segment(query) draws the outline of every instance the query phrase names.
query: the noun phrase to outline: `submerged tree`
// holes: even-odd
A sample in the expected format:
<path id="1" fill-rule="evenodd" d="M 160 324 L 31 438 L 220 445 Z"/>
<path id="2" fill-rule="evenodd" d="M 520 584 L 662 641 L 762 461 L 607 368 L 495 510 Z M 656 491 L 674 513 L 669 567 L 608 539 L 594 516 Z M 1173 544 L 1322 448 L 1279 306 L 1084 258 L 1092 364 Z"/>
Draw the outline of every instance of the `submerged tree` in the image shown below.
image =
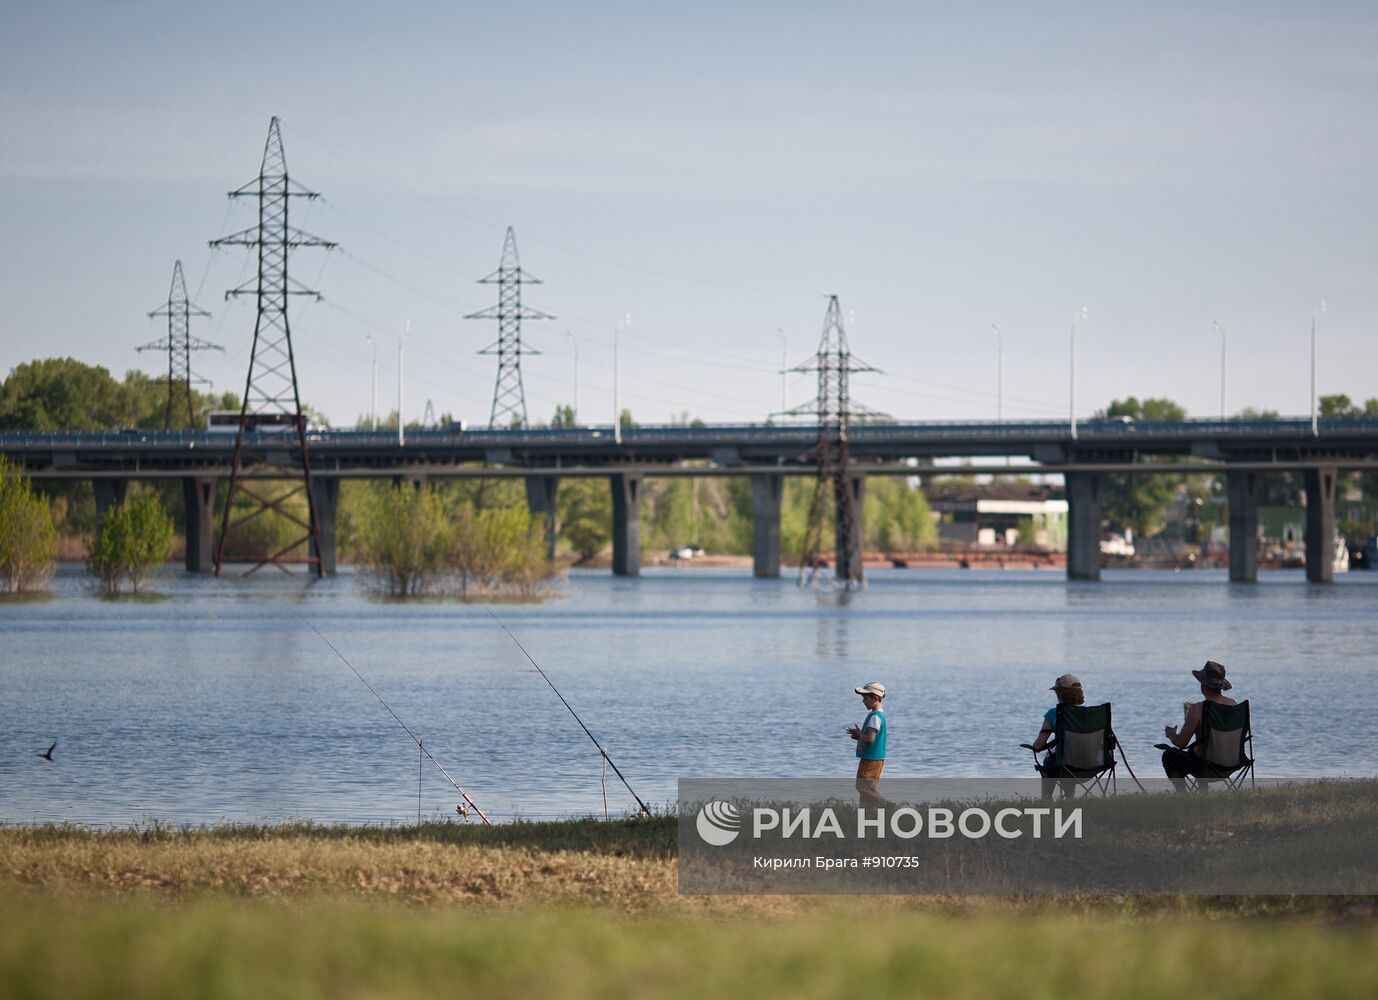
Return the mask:
<path id="1" fill-rule="evenodd" d="M 99 579 L 103 590 L 108 594 L 119 594 L 126 581 L 137 594 L 153 571 L 167 559 L 172 550 L 173 522 L 155 493 L 142 493 L 110 508 L 103 518 L 92 542 L 88 567 Z"/>
<path id="2" fill-rule="evenodd" d="M 436 589 L 449 566 L 449 555 L 453 547 L 453 532 L 447 520 L 444 506 L 437 492 L 429 486 L 415 488 L 409 485 L 375 488 L 365 497 L 356 529 L 355 545 L 359 558 L 392 596 L 418 595 Z"/>
<path id="3" fill-rule="evenodd" d="M 35 493 L 29 480 L 21 474 L 17 466 L 0 456 L 0 592 L 25 592 L 46 589 L 56 564 L 57 536 L 50 509 L 44 499 Z"/>

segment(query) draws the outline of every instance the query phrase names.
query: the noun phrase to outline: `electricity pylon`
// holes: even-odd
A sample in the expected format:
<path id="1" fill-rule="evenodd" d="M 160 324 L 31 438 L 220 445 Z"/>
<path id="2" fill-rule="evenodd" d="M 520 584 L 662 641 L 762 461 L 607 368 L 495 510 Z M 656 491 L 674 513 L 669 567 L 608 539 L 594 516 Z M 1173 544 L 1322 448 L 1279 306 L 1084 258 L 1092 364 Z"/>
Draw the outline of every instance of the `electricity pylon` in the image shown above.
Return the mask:
<path id="1" fill-rule="evenodd" d="M 290 295 L 321 296 L 288 277 L 289 251 L 303 246 L 333 248 L 338 245 L 289 226 L 289 206 L 293 198 L 315 199 L 320 196 L 289 179 L 277 116 L 271 119 L 259 176 L 228 196 L 257 198 L 259 223 L 238 233 L 210 242 L 212 247 L 234 245 L 257 248 L 258 276 L 240 287 L 226 292 L 226 298 L 254 294 L 257 302 L 256 322 L 220 535 L 215 548 L 215 573 L 218 577 L 227 558 L 247 559 L 252 565 L 245 575 L 271 564 L 288 573 L 286 563 L 303 562 L 313 566 L 317 576 L 324 576 L 315 493 L 307 446 L 306 419 L 301 406 L 288 315 Z M 272 509 L 302 530 L 286 544 L 265 549 L 247 539 L 239 529 Z M 256 480 L 251 488 L 244 475 L 250 464 L 271 474 L 268 478 L 294 480 L 299 484 L 282 496 L 268 497 Z M 304 492 L 307 514 L 305 520 L 283 504 Z M 249 500 L 247 511 L 234 518 L 234 501 L 242 495 Z M 305 557 L 293 553 L 308 542 L 310 547 Z"/>
<path id="2" fill-rule="evenodd" d="M 465 316 L 464 319 L 496 319 L 498 324 L 498 340 L 477 353 L 498 355 L 498 370 L 490 418 L 490 428 L 528 425 L 520 363 L 523 354 L 534 355 L 542 352 L 529 348 L 523 348 L 521 341 L 521 323 L 523 319 L 555 319 L 553 315 L 521 305 L 521 288 L 522 284 L 540 284 L 540 280 L 521 270 L 514 231 L 509 225 L 506 232 L 499 269 L 479 280 L 480 284 L 497 284 L 499 292 L 497 305 Z"/>
<path id="3" fill-rule="evenodd" d="M 190 357 L 192 350 L 224 350 L 220 346 L 190 335 L 190 320 L 191 316 L 210 317 L 209 313 L 197 307 L 189 302 L 184 281 L 181 261 L 177 260 L 174 266 L 171 284 L 166 304 L 147 314 L 150 318 L 166 316 L 168 321 L 167 337 L 137 347 L 138 352 L 151 350 L 166 351 L 168 358 L 166 382 L 168 390 L 165 413 L 165 429 L 173 429 L 174 415 L 184 410 L 188 427 L 195 427 L 196 418 L 192 389 L 193 384 L 209 385 L 208 380 L 199 377 L 191 370 Z"/>
<path id="4" fill-rule="evenodd" d="M 831 295 L 816 356 L 790 371 L 818 374 L 817 397 L 786 412 L 791 415 L 814 414 L 818 419 L 818 437 L 814 449 L 817 462 L 816 482 L 807 521 L 800 561 L 798 582 L 801 586 L 817 583 L 829 508 L 834 511 L 834 559 L 836 579 L 848 589 L 863 587 L 861 505 L 863 480 L 850 474 L 848 432 L 850 417 L 878 415 L 876 411 L 852 403 L 849 392 L 849 375 L 879 370 L 851 358 L 837 295 Z"/>

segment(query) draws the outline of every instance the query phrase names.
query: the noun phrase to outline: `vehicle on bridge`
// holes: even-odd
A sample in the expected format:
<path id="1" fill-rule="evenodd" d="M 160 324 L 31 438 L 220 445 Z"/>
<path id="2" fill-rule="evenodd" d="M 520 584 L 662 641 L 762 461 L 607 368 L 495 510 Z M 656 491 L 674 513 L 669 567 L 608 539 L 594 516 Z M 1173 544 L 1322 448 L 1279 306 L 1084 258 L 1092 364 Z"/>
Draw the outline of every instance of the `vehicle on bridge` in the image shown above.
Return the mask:
<path id="1" fill-rule="evenodd" d="M 270 433 L 282 433 L 292 430 L 294 426 L 293 414 L 283 413 L 253 414 L 241 415 L 240 410 L 215 410 L 208 415 L 207 432 L 213 434 L 234 434 L 238 431 L 242 415 L 245 432 Z M 323 429 L 318 420 L 308 415 L 306 426 L 307 432 L 318 432 Z"/>

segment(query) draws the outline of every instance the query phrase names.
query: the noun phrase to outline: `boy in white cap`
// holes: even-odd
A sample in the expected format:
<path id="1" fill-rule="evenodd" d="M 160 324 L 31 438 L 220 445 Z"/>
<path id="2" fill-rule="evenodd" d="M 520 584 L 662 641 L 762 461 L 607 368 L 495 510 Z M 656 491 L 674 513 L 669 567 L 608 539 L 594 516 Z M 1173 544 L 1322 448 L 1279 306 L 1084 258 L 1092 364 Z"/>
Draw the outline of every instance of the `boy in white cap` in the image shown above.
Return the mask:
<path id="1" fill-rule="evenodd" d="M 856 744 L 856 753 L 858 764 L 855 786 L 859 794 L 861 807 L 877 807 L 887 805 L 888 801 L 878 792 L 878 783 L 886 757 L 886 722 L 882 704 L 887 692 L 885 686 L 879 682 L 870 682 L 861 687 L 854 688 L 855 693 L 861 696 L 868 713 L 860 726 L 849 727 L 847 731 Z"/>

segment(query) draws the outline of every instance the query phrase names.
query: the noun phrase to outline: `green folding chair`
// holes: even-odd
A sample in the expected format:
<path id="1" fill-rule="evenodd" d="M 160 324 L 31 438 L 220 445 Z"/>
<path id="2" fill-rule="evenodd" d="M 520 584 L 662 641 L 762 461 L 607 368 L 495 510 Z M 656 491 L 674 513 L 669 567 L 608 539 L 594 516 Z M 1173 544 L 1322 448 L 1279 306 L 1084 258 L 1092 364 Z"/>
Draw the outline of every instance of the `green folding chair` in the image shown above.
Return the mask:
<path id="1" fill-rule="evenodd" d="M 1085 794 L 1109 795 L 1117 791 L 1115 749 L 1117 742 L 1111 723 L 1111 703 L 1096 706 L 1079 706 L 1060 704 L 1056 707 L 1054 738 L 1047 746 L 1053 753 L 1046 764 L 1040 763 L 1031 743 L 1020 744 L 1034 753 L 1034 767 L 1045 780 L 1055 781 L 1064 798 L 1074 797 L 1077 787 Z"/>
<path id="2" fill-rule="evenodd" d="M 1185 775 L 1184 780 L 1189 787 L 1205 792 L 1211 782 L 1222 782 L 1229 790 L 1241 789 L 1247 777 L 1250 787 L 1255 787 L 1253 750 L 1249 701 L 1245 700 L 1232 707 L 1204 700 L 1201 727 L 1193 746 L 1202 746 L 1200 776 Z M 1155 744 L 1157 749 L 1165 750 L 1172 749 L 1167 743 Z"/>

